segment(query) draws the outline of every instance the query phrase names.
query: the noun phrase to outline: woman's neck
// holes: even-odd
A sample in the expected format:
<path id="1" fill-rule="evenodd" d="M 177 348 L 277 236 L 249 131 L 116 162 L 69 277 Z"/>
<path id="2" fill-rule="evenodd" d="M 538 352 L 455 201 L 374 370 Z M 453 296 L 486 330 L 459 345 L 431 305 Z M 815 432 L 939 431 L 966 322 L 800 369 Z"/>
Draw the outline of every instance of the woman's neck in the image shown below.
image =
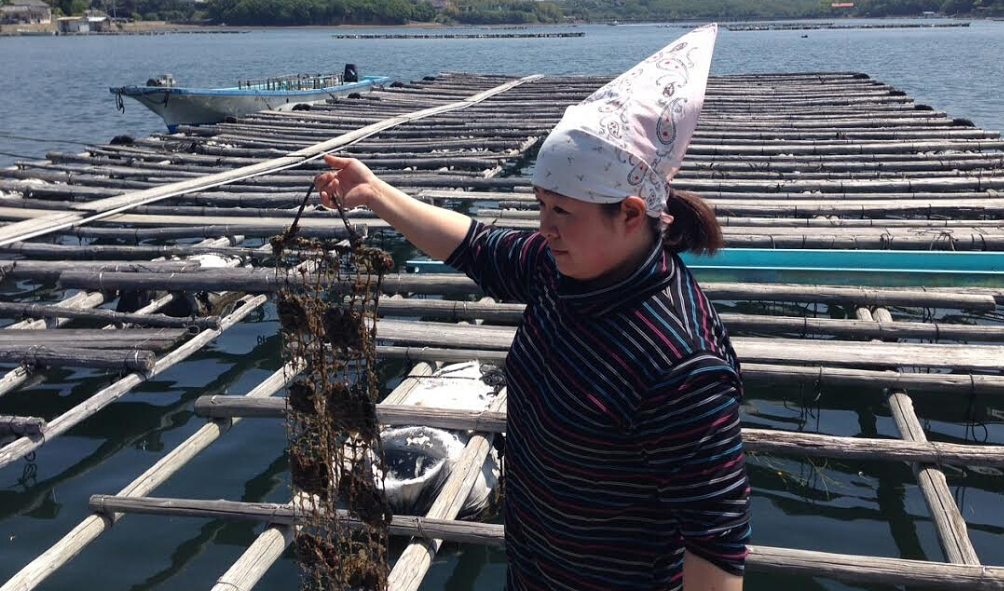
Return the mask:
<path id="1" fill-rule="evenodd" d="M 594 289 L 600 289 L 617 283 L 627 278 L 637 270 L 648 257 L 655 246 L 656 240 L 655 235 L 645 232 L 646 238 L 629 249 L 619 263 L 605 273 L 595 278 L 582 282 Z"/>

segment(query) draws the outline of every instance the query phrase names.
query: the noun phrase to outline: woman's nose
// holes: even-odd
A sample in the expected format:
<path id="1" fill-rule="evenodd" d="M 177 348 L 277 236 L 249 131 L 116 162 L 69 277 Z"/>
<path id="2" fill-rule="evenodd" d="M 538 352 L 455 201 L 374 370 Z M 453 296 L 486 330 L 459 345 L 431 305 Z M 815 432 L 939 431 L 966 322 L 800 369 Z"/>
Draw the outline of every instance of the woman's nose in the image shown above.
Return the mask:
<path id="1" fill-rule="evenodd" d="M 552 221 L 552 217 L 543 212 L 541 212 L 539 220 L 539 229 L 541 234 L 548 239 L 553 239 L 557 237 L 557 230 Z"/>

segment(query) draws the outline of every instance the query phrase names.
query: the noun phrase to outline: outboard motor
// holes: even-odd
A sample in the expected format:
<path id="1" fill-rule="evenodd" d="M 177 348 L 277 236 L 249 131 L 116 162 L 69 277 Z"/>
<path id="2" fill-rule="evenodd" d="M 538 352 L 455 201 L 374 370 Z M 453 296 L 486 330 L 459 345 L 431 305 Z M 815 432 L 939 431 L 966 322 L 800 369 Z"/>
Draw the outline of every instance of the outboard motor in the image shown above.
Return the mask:
<path id="1" fill-rule="evenodd" d="M 158 78 L 154 78 L 148 79 L 146 85 L 156 87 L 173 87 L 177 84 L 174 78 L 171 74 L 164 74 Z"/>
<path id="2" fill-rule="evenodd" d="M 358 82 L 359 78 L 357 70 L 355 64 L 346 64 L 344 70 L 343 78 L 343 82 L 346 83 Z"/>

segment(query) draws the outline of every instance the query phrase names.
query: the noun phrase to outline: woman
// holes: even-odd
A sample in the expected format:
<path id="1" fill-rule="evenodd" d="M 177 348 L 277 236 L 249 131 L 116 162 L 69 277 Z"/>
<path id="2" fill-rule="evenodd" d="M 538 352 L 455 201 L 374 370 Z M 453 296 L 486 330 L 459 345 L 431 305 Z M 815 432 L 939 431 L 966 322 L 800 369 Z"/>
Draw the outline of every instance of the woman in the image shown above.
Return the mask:
<path id="1" fill-rule="evenodd" d="M 710 25 L 694 31 L 621 76 L 567 112 L 540 148 L 533 181 L 540 208 L 540 230 L 533 233 L 500 230 L 477 223 L 464 215 L 416 201 L 382 181 L 358 160 L 326 157 L 335 171 L 319 175 L 315 183 L 325 205 L 367 206 L 425 252 L 467 273 L 492 297 L 528 304 L 506 360 L 508 391 L 505 518 L 509 590 L 740 590 L 749 529 L 749 489 L 740 434 L 738 406 L 742 392 L 739 365 L 719 317 L 678 255 L 682 250 L 714 252 L 723 242 L 714 213 L 696 196 L 672 191 L 668 182 L 679 168 L 702 105 L 717 27 Z"/>

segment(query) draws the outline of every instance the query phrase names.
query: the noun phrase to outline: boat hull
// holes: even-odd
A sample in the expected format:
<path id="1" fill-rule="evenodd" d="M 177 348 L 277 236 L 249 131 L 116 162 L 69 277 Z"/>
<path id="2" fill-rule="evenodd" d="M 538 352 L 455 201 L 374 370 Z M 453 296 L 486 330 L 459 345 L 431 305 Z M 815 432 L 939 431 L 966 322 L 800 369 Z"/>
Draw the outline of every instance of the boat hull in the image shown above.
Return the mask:
<path id="1" fill-rule="evenodd" d="M 1004 253 L 995 252 L 921 251 L 811 249 L 753 249 L 725 248 L 712 257 L 685 253 L 680 256 L 701 283 L 739 282 L 772 284 L 789 283 L 812 285 L 840 285 L 890 287 L 973 287 L 1004 288 Z M 452 272 L 452 268 L 438 261 L 415 259 L 406 262 L 406 268 L 418 272 L 431 273 Z"/>
<path id="2" fill-rule="evenodd" d="M 147 86 L 131 86 L 109 89 L 113 94 L 131 98 L 139 102 L 164 119 L 169 131 L 176 132 L 178 125 L 199 125 L 223 122 L 228 117 L 235 117 L 265 110 L 289 111 L 296 105 L 322 102 L 328 99 L 347 96 L 353 93 L 369 91 L 373 86 L 388 83 L 389 77 L 366 77 L 358 82 L 308 91 L 279 91 L 232 89 L 200 89 Z"/>

